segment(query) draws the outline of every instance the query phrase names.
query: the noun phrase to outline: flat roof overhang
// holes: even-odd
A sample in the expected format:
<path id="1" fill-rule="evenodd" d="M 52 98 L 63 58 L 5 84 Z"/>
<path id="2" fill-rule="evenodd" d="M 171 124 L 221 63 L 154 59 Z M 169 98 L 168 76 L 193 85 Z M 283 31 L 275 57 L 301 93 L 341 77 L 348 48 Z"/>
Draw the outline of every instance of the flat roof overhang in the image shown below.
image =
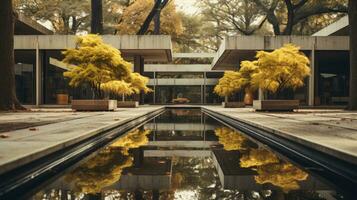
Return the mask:
<path id="1" fill-rule="evenodd" d="M 24 14 L 19 14 L 16 19 L 15 22 L 14 31 L 15 35 L 35 35 L 33 34 L 42 35 L 52 35 L 53 33 L 53 32 L 35 21 L 30 18 L 23 15 Z"/>
<path id="2" fill-rule="evenodd" d="M 349 50 L 349 36 L 328 36 L 324 37 L 316 36 L 231 36 L 225 38 L 222 43 L 212 63 L 212 70 L 229 70 L 238 69 L 240 62 L 244 60 L 252 60 L 257 52 L 255 51 L 264 50 L 270 51 L 282 47 L 284 44 L 291 43 L 295 44 L 301 47 L 301 50 L 305 51 L 318 50 Z"/>
<path id="3" fill-rule="evenodd" d="M 125 59 L 132 60 L 135 56 L 139 56 L 143 57 L 145 61 L 170 62 L 172 61 L 172 48 L 171 37 L 167 35 L 140 35 L 142 36 L 134 35 L 102 35 L 103 40 L 107 43 L 120 50 L 122 55 Z M 15 35 L 14 38 L 14 50 L 27 49 L 54 50 L 61 50 L 75 47 L 75 42 L 76 36 L 72 35 Z"/>
<path id="4" fill-rule="evenodd" d="M 337 21 L 329 25 L 317 32 L 312 35 L 313 36 L 348 36 L 349 34 L 349 21 L 348 14 Z"/>

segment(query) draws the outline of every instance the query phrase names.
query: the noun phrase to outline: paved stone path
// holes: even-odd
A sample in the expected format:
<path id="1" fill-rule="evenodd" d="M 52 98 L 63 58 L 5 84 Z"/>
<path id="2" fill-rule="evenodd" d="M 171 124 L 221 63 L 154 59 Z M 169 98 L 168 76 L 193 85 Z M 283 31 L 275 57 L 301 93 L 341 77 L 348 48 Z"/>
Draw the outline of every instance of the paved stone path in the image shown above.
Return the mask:
<path id="1" fill-rule="evenodd" d="M 292 113 L 262 112 L 255 112 L 250 108 L 225 108 L 217 106 L 203 106 L 207 109 L 218 112 L 236 119 L 261 128 L 273 133 L 316 149 L 326 153 L 340 158 L 353 163 L 357 165 L 357 112 L 350 112 L 342 110 L 315 110 L 301 109 L 296 112 Z"/>
<path id="2" fill-rule="evenodd" d="M 138 108 L 123 108 L 113 112 L 72 112 L 68 111 L 54 112 L 27 112 L 1 113 L 0 118 L 0 123 L 11 122 L 36 122 L 34 123 L 50 122 L 50 124 L 43 125 L 1 133 L 10 136 L 7 138 L 0 138 L 0 174 L 44 156 L 99 133 L 124 123 L 130 120 L 162 108 L 162 106 L 143 106 Z"/>

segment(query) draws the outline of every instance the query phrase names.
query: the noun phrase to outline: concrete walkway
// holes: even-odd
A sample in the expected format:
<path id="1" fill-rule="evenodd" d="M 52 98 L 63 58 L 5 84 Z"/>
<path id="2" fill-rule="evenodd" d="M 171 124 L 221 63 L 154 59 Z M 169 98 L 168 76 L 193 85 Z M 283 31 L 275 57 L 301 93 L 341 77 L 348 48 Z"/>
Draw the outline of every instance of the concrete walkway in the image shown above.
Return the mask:
<path id="1" fill-rule="evenodd" d="M 69 111 L 53 112 L 48 111 L 44 112 L 27 112 L 1 113 L 0 118 L 0 123 L 34 123 L 38 125 L 30 128 L 25 128 L 8 132 L 0 133 L 9 136 L 5 138 L 0 138 L 0 174 L 4 173 L 19 166 L 26 164 L 34 160 L 76 143 L 92 136 L 136 118 L 152 112 L 163 107 L 161 106 L 144 106 L 137 108 L 123 108 L 113 112 L 73 112 Z"/>
<path id="2" fill-rule="evenodd" d="M 357 164 L 357 112 L 350 112 L 342 110 L 314 110 L 302 109 L 292 113 L 262 112 L 254 112 L 253 109 L 247 108 L 225 108 L 217 106 L 202 106 L 205 108 L 220 113 L 238 120 L 263 129 L 286 138 L 300 143 L 341 159 Z"/>

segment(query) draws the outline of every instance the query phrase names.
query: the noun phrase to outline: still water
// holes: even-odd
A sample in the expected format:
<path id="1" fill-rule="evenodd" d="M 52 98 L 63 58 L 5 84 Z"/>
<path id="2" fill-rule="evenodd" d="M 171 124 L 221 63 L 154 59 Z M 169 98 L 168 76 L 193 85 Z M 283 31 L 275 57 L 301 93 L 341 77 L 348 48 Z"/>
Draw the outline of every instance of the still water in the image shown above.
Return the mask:
<path id="1" fill-rule="evenodd" d="M 60 200 L 87 199 L 103 199 L 107 200 L 116 199 L 200 199 L 204 200 L 213 199 L 307 199 L 315 200 L 322 199 L 344 199 L 341 193 L 313 175 L 308 173 L 304 168 L 296 165 L 270 150 L 264 145 L 259 143 L 205 115 L 198 109 L 168 109 L 161 115 L 137 129 L 128 132 L 107 146 L 94 153 L 66 171 L 48 181 L 32 191 L 30 196 L 26 195 L 28 199 L 56 199 Z"/>

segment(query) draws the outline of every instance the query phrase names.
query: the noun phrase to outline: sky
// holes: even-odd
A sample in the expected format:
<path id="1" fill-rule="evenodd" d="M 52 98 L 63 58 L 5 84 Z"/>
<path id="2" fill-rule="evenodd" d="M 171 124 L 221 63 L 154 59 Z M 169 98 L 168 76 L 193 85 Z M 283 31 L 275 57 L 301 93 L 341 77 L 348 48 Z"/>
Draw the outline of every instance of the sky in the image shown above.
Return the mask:
<path id="1" fill-rule="evenodd" d="M 197 2 L 197 0 L 175 0 L 175 4 L 177 5 L 177 9 L 186 13 L 190 14 L 194 14 L 198 12 L 199 10 L 199 8 L 195 5 Z"/>

